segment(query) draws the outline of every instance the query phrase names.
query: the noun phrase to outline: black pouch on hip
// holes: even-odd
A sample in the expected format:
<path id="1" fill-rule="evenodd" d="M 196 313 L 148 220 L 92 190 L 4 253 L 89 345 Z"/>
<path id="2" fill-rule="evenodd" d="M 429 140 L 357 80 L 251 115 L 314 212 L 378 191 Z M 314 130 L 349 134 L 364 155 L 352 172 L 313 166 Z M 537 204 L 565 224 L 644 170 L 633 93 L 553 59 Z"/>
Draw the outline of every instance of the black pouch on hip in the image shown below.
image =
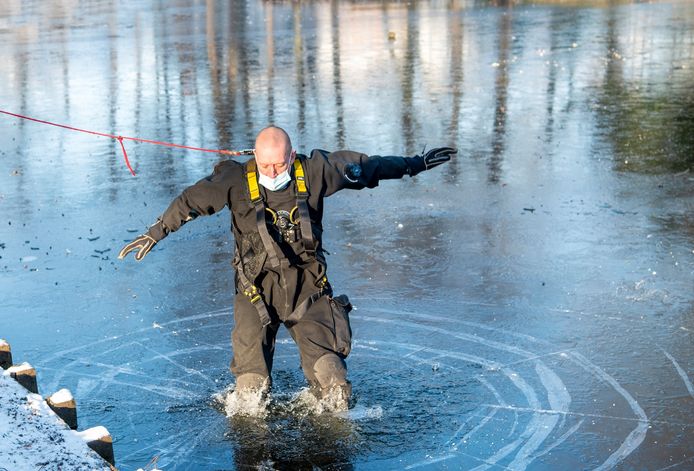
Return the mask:
<path id="1" fill-rule="evenodd" d="M 349 313 L 353 308 L 346 295 L 339 295 L 330 299 L 330 303 L 333 315 L 336 341 L 335 351 L 344 358 L 348 356 L 351 350 L 351 345 L 352 333 L 349 318 Z"/>

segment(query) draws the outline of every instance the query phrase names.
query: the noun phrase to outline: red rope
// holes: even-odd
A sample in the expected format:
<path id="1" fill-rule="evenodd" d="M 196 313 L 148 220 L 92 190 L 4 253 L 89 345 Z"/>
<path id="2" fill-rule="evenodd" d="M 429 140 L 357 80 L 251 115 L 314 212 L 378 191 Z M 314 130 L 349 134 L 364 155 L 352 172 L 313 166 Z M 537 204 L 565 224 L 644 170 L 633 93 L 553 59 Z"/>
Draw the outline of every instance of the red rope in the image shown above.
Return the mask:
<path id="1" fill-rule="evenodd" d="M 17 114 L 2 110 L 0 110 L 0 113 L 23 119 L 70 130 L 90 134 L 111 138 L 119 141 L 123 154 L 126 166 L 134 177 L 135 173 L 129 161 L 127 153 L 122 140 L 129 140 L 158 145 L 185 149 L 206 152 L 215 153 L 233 156 L 244 155 L 253 155 L 254 149 L 248 149 L 236 151 L 195 147 L 166 142 L 140 138 L 116 135 L 83 129 L 30 117 Z"/>
<path id="2" fill-rule="evenodd" d="M 130 164 L 127 154 L 126 150 L 123 143 L 123 137 L 119 136 L 118 135 L 118 140 L 120 144 L 121 148 L 123 152 L 124 158 L 126 165 L 133 176 L 135 176 L 135 173 Z"/>

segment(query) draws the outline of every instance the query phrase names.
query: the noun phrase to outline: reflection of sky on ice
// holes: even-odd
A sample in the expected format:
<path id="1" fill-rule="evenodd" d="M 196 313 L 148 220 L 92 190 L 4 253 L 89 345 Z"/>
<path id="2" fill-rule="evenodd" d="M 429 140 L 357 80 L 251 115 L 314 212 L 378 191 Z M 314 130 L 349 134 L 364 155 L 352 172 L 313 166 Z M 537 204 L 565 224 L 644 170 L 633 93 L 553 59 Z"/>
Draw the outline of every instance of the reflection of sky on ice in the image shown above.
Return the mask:
<path id="1" fill-rule="evenodd" d="M 114 141 L 0 117 L 0 294 L 3 300 L 1 335 L 11 341 L 17 361 L 29 360 L 37 367 L 42 395 L 68 386 L 78 402 L 81 429 L 102 423 L 115 437 L 116 460 L 124 468 L 143 466 L 156 454 L 163 469 L 215 469 L 258 465 L 398 469 L 412 467 L 569 469 L 627 467 L 687 469 L 691 464 L 694 402 L 692 364 L 692 213 L 691 144 L 685 130 L 691 121 L 692 7 L 685 3 L 619 6 L 612 8 L 514 7 L 510 9 L 435 3 L 391 4 L 287 3 L 168 5 L 93 3 L 87 6 L 10 1 L 0 14 L 0 109 L 95 130 L 210 147 L 247 148 L 258 129 L 271 120 L 287 127 L 298 149 L 345 147 L 377 154 L 403 154 L 450 142 L 460 148 L 458 159 L 430 173 L 360 192 L 344 192 L 327 200 L 324 225 L 332 285 L 352 298 L 355 344 L 349 363 L 357 404 L 348 417 L 312 416 L 296 397 L 305 387 L 292 339 L 282 331 L 276 354 L 273 401 L 268 419 L 225 418 L 219 396 L 234 381 L 229 372 L 232 289 L 227 213 L 199 219 L 159 244 L 143 263 L 115 261 L 120 246 L 153 222 L 177 192 L 208 173 L 217 156 L 126 143 L 138 177 L 131 178 Z M 654 152 L 641 133 L 666 150 Z"/>

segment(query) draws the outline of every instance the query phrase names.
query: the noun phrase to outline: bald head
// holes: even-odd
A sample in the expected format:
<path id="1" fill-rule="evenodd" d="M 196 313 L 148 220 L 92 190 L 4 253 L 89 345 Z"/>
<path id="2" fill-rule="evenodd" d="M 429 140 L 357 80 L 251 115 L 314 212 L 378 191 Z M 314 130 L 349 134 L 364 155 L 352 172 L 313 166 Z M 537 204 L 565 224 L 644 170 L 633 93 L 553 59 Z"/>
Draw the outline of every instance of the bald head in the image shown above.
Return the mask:
<path id="1" fill-rule="evenodd" d="M 294 157 L 290 139 L 287 133 L 281 128 L 273 126 L 268 126 L 259 132 L 255 141 L 255 155 L 258 168 L 261 173 L 271 178 L 273 178 L 287 169 Z"/>

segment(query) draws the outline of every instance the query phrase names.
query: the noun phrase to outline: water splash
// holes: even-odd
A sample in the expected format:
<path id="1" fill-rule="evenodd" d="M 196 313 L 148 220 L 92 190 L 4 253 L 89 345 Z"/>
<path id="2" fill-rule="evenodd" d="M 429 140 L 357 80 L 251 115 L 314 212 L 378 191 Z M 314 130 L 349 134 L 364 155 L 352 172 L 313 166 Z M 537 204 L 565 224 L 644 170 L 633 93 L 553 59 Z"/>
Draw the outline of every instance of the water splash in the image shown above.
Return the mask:
<path id="1" fill-rule="evenodd" d="M 377 420 L 382 418 L 384 413 L 383 408 L 379 405 L 369 407 L 358 405 L 351 409 L 334 414 L 339 417 L 348 419 L 352 421 L 371 420 Z"/>
<path id="2" fill-rule="evenodd" d="M 292 397 L 289 407 L 289 412 L 303 416 L 310 415 L 317 415 L 325 413 L 334 413 L 347 412 L 349 408 L 349 398 L 344 397 L 344 394 L 341 388 L 334 388 L 329 391 L 326 396 L 322 398 L 318 398 L 310 388 L 303 388 Z"/>
<path id="3" fill-rule="evenodd" d="M 234 417 L 239 416 L 259 418 L 264 418 L 268 415 L 271 398 L 270 394 L 264 389 L 255 389 L 239 391 L 235 390 L 235 386 L 229 386 L 227 389 L 213 396 L 213 400 L 222 406 L 227 417 Z"/>
<path id="4" fill-rule="evenodd" d="M 279 393 L 272 395 L 261 391 L 245 392 L 237 392 L 234 385 L 230 385 L 227 389 L 212 395 L 213 406 L 230 417 L 247 417 L 263 419 L 272 414 L 302 419 L 307 417 L 328 414 L 353 421 L 381 419 L 383 415 L 383 408 L 379 405 L 369 407 L 356 404 L 354 400 L 347 402 L 343 396 L 341 390 L 333 390 L 324 398 L 318 398 L 308 386 L 294 393 Z"/>

